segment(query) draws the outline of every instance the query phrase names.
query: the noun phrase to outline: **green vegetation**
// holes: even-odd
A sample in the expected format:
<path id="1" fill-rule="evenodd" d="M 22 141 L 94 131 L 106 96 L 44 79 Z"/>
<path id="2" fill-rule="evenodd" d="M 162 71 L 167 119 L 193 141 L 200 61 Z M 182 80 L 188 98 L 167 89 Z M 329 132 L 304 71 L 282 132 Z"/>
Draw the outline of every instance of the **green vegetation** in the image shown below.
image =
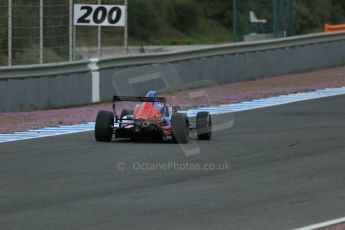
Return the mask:
<path id="1" fill-rule="evenodd" d="M 232 15 L 232 0 L 129 0 L 129 37 L 130 45 L 173 45 L 223 43 L 231 41 Z M 38 62 L 39 32 L 39 8 L 37 0 L 13 0 L 13 50 L 14 64 L 30 64 Z M 336 24 L 345 22 L 345 0 L 294 0 L 293 19 L 293 30 L 295 34 L 304 34 L 322 31 L 324 23 Z M 51 0 L 46 2 L 44 14 L 45 19 L 44 28 L 45 62 L 51 62 L 68 60 L 69 12 L 68 0 Z M 260 18 L 268 18 L 267 32 L 272 31 L 272 0 L 238 0 L 238 34 L 242 35 L 251 31 L 248 12 L 253 9 Z M 7 55 L 7 1 L 3 1 L 0 5 L 0 65 L 6 65 Z M 76 40 L 79 47 L 95 47 L 97 43 L 97 30 L 93 27 L 78 27 Z M 123 28 L 102 28 L 102 45 L 107 46 L 122 45 L 123 33 Z M 123 0 L 102 0 L 102 4 L 123 4 Z M 96 4 L 98 0 L 75 0 L 74 3 L 91 3 Z"/>
<path id="2" fill-rule="evenodd" d="M 202 43 L 210 43 L 229 42 L 231 39 L 232 17 L 232 0 L 130 0 L 131 7 L 130 16 L 130 28 L 136 28 L 130 30 L 130 35 L 135 38 L 144 40 L 146 44 L 179 44 Z M 323 31 L 324 23 L 336 24 L 341 23 L 345 23 L 345 0 L 294 0 L 293 17 L 293 30 L 295 34 L 303 34 Z M 268 19 L 268 27 L 265 31 L 272 32 L 272 0 L 238 0 L 238 28 L 241 35 L 251 31 L 248 13 L 250 10 L 254 10 L 260 18 L 264 18 Z"/>

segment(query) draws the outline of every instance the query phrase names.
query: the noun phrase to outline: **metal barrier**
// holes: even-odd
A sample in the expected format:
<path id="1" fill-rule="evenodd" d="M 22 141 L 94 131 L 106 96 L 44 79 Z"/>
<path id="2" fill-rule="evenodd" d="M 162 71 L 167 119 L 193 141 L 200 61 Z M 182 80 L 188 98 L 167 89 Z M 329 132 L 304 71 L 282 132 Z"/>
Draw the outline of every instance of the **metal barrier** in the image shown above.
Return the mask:
<path id="1" fill-rule="evenodd" d="M 196 49 L 177 52 L 131 55 L 99 60 L 97 64 L 100 72 L 98 77 L 92 76 L 89 66 L 91 61 L 84 61 L 72 63 L 65 63 L 7 67 L 0 67 L 0 111 L 14 111 L 78 105 L 94 102 L 96 97 L 102 101 L 111 99 L 115 89 L 113 83 L 114 78 L 119 77 L 128 81 L 129 77 L 155 73 L 153 72 L 162 71 L 169 66 L 173 68 L 183 84 L 194 83 L 200 81 L 213 81 L 219 84 L 256 78 L 329 67 L 345 64 L 345 32 L 336 32 L 334 33 L 325 33 L 256 42 L 225 45 L 217 45 L 211 48 Z M 140 90 L 155 89 L 162 87 L 160 82 L 149 81 L 140 85 Z M 128 72 L 122 76 L 117 74 L 126 71 Z M 99 96 L 92 95 L 95 91 Z M 175 83 L 175 89 L 180 88 Z"/>
<path id="2" fill-rule="evenodd" d="M 181 52 L 158 53 L 150 54 L 139 54 L 100 60 L 99 65 L 100 68 L 109 68 L 123 66 L 131 66 L 153 64 L 166 63 L 186 60 L 191 59 L 232 54 L 250 52 L 255 52 L 265 50 L 270 50 L 286 48 L 292 48 L 298 46 L 302 46 L 320 43 L 345 40 L 345 32 L 336 32 L 334 33 L 324 33 L 278 39 L 256 42 L 230 44 L 226 45 L 216 45 L 212 48 L 205 48 Z M 0 67 L 0 79 L 23 77 L 34 77 L 81 72 L 88 71 L 88 61 L 79 61 L 81 62 L 35 65 L 31 65 L 7 67 Z"/>

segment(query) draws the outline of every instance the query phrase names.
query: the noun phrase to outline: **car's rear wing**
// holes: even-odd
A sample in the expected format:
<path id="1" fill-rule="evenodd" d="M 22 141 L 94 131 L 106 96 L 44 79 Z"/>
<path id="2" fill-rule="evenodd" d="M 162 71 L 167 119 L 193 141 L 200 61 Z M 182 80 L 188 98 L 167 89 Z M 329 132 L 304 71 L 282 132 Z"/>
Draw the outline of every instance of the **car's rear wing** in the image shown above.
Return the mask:
<path id="1" fill-rule="evenodd" d="M 113 111 L 114 115 L 118 120 L 116 110 L 116 102 L 153 102 L 164 103 L 165 106 L 166 102 L 166 98 L 162 97 L 144 97 L 126 96 L 113 96 Z"/>
<path id="2" fill-rule="evenodd" d="M 113 102 L 125 101 L 132 102 L 157 102 L 164 103 L 166 102 L 166 98 L 162 97 L 143 97 L 125 96 L 113 96 Z"/>

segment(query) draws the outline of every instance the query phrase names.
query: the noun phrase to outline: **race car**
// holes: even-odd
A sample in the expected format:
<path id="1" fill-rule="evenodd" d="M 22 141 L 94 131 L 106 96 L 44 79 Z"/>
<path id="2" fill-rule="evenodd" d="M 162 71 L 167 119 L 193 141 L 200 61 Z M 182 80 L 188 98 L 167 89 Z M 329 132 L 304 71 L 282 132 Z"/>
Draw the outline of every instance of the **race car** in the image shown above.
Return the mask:
<path id="1" fill-rule="evenodd" d="M 95 128 L 95 139 L 99 142 L 111 142 L 115 135 L 115 139 L 128 138 L 137 141 L 141 140 L 152 141 L 157 141 L 170 140 L 176 143 L 184 144 L 188 143 L 190 131 L 196 134 L 199 140 L 210 140 L 212 135 L 212 122 L 210 114 L 207 112 L 198 112 L 196 117 L 193 122 L 188 117 L 186 113 L 180 112 L 178 111 L 178 107 L 167 105 L 165 97 L 157 97 L 157 93 L 154 91 L 149 91 L 145 97 L 117 96 L 113 96 L 113 112 L 104 111 L 100 111 L 97 116 Z M 123 109 L 120 115 L 118 115 L 116 110 L 118 102 L 137 102 L 133 110 Z"/>

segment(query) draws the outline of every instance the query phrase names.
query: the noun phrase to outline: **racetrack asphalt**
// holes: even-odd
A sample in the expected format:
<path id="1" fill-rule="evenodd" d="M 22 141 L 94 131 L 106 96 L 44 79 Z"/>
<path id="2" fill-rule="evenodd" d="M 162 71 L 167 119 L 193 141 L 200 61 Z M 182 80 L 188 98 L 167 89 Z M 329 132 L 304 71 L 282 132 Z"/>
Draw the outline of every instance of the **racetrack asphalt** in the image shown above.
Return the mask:
<path id="1" fill-rule="evenodd" d="M 182 229 L 286 229 L 295 228 L 345 216 L 345 96 L 338 96 L 268 108 L 235 113 L 235 125 L 231 129 L 215 132 L 213 140 L 198 142 L 201 150 L 200 154 L 186 157 L 179 145 L 167 143 L 135 143 L 124 141 L 113 143 L 96 143 L 91 132 L 0 144 L 0 229 Z M 181 164 L 231 164 L 231 170 L 137 170 L 132 165 L 145 163 L 166 164 L 170 162 Z"/>

